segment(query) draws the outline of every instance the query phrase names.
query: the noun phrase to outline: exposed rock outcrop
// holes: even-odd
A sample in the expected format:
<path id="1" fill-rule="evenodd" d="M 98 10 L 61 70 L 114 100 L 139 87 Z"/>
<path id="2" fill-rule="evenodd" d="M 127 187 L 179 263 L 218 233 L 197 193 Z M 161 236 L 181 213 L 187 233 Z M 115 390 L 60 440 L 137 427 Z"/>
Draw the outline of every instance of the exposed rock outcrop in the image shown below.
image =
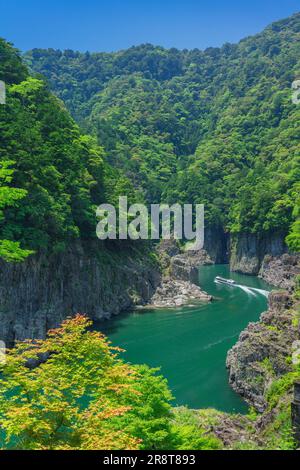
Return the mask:
<path id="1" fill-rule="evenodd" d="M 259 274 L 260 277 L 270 284 L 286 289 L 291 290 L 295 287 L 295 280 L 296 276 L 300 274 L 300 255 L 291 255 L 286 253 L 281 256 L 274 257 L 269 255 L 264 258 Z"/>
<path id="2" fill-rule="evenodd" d="M 205 250 L 197 251 L 188 251 L 182 252 L 179 246 L 175 240 L 168 241 L 162 241 L 157 248 L 157 252 L 159 256 L 163 269 L 163 276 L 160 284 L 149 302 L 149 306 L 160 308 L 165 307 L 170 308 L 179 307 L 190 304 L 196 301 L 210 302 L 213 298 L 205 292 L 202 291 L 200 287 L 196 285 L 198 281 L 199 266 L 207 264 L 214 264 Z"/>
<path id="3" fill-rule="evenodd" d="M 229 238 L 228 234 L 224 232 L 224 230 L 220 227 L 207 227 L 205 230 L 204 249 L 207 254 L 212 261 L 217 264 L 225 264 L 229 262 Z"/>
<path id="4" fill-rule="evenodd" d="M 33 256 L 20 264 L 10 264 L 0 261 L 0 340 L 5 341 L 8 345 L 12 344 L 17 340 L 23 340 L 29 338 L 44 338 L 48 329 L 57 327 L 66 317 L 79 312 L 88 314 L 91 319 L 101 320 L 118 313 L 137 304 L 146 304 L 153 295 L 161 280 L 158 266 L 153 265 L 149 257 L 136 251 L 125 250 L 119 251 L 116 246 L 110 251 L 96 244 L 74 244 L 65 252 L 61 254 L 48 256 L 44 254 Z"/>
<path id="5" fill-rule="evenodd" d="M 253 440 L 253 433 L 255 430 L 253 424 L 247 417 L 240 415 L 233 415 L 222 413 L 214 422 L 210 429 L 218 439 L 220 439 L 226 448 L 233 448 L 236 443 L 246 444 L 252 438 Z M 256 434 L 256 443 L 259 443 L 259 439 Z"/>
<path id="6" fill-rule="evenodd" d="M 198 282 L 199 271 L 199 267 L 205 265 L 209 265 L 213 264 L 213 262 L 205 250 L 198 251 L 187 251 L 183 253 L 179 254 L 171 258 L 170 263 L 170 270 L 169 270 L 171 278 L 179 279 L 187 281 L 194 283 Z"/>
<path id="7" fill-rule="evenodd" d="M 248 403 L 255 407 L 258 411 L 263 412 L 267 405 L 264 396 L 269 384 L 276 378 L 290 371 L 291 367 L 288 357 L 292 355 L 292 347 L 294 342 L 299 339 L 299 329 L 294 320 L 294 315 L 292 297 L 287 290 L 283 292 L 271 292 L 269 299 L 269 309 L 266 313 L 262 314 L 260 322 L 249 324 L 247 328 L 241 333 L 238 343 L 229 351 L 227 358 L 227 367 L 229 370 L 229 381 L 234 390 L 244 397 Z"/>
<path id="8" fill-rule="evenodd" d="M 264 260 L 267 255 L 274 257 L 281 256 L 288 251 L 284 241 L 285 236 L 280 234 L 276 235 L 262 237 L 254 234 L 239 234 L 231 238 L 230 247 L 230 266 L 232 271 L 240 272 L 245 274 L 254 275 L 258 275 L 261 269 Z"/>
<path id="9" fill-rule="evenodd" d="M 168 278 L 163 280 L 162 284 L 158 287 L 154 295 L 150 301 L 150 307 L 161 308 L 171 308 L 180 307 L 186 305 L 191 304 L 196 301 L 208 302 L 212 300 L 211 296 L 204 292 L 197 286 L 190 282 Z"/>

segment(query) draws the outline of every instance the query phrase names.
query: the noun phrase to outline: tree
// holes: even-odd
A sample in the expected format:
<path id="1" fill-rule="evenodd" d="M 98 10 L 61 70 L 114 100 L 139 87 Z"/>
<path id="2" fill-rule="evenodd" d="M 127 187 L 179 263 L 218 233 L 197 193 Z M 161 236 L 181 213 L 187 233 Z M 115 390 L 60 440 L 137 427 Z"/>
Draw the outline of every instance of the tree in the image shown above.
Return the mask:
<path id="1" fill-rule="evenodd" d="M 7 160 L 0 162 L 0 220 L 4 219 L 3 209 L 9 206 L 17 206 L 19 201 L 26 196 L 26 191 L 21 189 L 13 188 L 8 185 L 12 180 L 14 170 L 11 168 L 15 162 Z M 28 250 L 24 250 L 20 248 L 20 243 L 7 240 L 0 240 L 0 258 L 10 262 L 21 262 L 34 252 Z"/>
<path id="2" fill-rule="evenodd" d="M 293 214 L 294 219 L 295 217 L 295 221 L 292 225 L 291 231 L 286 240 L 287 243 L 291 251 L 294 252 L 299 253 L 300 251 L 300 183 L 299 183 L 297 184 L 296 184 L 293 192 L 292 193 L 295 203 Z"/>
<path id="3" fill-rule="evenodd" d="M 2 430 L 2 448 L 33 449 L 39 450 L 50 449 L 90 449 L 129 450 L 143 448 L 167 448 L 170 437 L 170 404 L 171 396 L 165 380 L 158 376 L 155 371 L 148 368 L 128 365 L 119 358 L 119 348 L 113 348 L 102 334 L 90 331 L 91 323 L 87 318 L 79 315 L 74 318 L 66 320 L 59 329 L 50 331 L 46 340 L 32 341 L 17 344 L 7 355 L 7 363 L 2 366 L 0 385 L 0 426 Z"/>
<path id="4" fill-rule="evenodd" d="M 98 139 L 98 143 L 104 147 L 110 163 L 125 173 L 136 188 L 141 189 L 148 203 L 164 202 L 201 203 L 206 205 L 206 225 L 233 233 L 252 233 L 263 239 L 275 233 L 285 239 L 291 227 L 291 234 L 288 240 L 292 249 L 298 251 L 299 225 L 297 220 L 293 226 L 296 211 L 292 188 L 299 179 L 299 136 L 300 108 L 291 102 L 291 84 L 299 74 L 299 36 L 300 13 L 274 24 L 258 35 L 247 38 L 236 45 L 226 45 L 222 48 L 209 48 L 205 50 L 181 51 L 145 45 L 110 54 L 86 54 L 45 50 L 33 50 L 25 55 L 33 70 L 45 75 L 55 93 L 62 98 L 76 120 Z"/>

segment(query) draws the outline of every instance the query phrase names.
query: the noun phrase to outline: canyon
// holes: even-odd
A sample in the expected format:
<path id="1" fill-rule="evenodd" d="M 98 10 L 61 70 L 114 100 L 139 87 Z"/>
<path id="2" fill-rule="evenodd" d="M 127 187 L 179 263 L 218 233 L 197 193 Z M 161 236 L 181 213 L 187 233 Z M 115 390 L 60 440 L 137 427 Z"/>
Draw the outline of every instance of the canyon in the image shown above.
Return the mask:
<path id="1" fill-rule="evenodd" d="M 224 237 L 208 230 L 203 251 L 181 253 L 179 248 L 164 243 L 158 252 L 159 262 L 138 250 L 104 249 L 99 247 L 100 242 L 72 244 L 65 253 L 53 255 L 42 254 L 30 256 L 24 263 L 11 264 L 0 260 L 0 338 L 9 344 L 28 338 L 44 338 L 48 330 L 57 326 L 66 318 L 79 312 L 89 315 L 91 319 L 98 320 L 108 318 L 136 305 L 148 305 L 156 294 L 157 304 L 175 306 L 174 297 L 177 293 L 177 303 L 182 305 L 195 298 L 199 300 L 210 301 L 211 297 L 196 286 L 198 266 L 229 261 L 233 271 L 260 276 L 273 285 L 289 289 L 293 289 L 295 276 L 299 273 L 299 256 L 289 255 L 280 238 L 262 245 L 242 235 L 233 251 Z M 163 296 L 169 297 L 169 302 Z"/>

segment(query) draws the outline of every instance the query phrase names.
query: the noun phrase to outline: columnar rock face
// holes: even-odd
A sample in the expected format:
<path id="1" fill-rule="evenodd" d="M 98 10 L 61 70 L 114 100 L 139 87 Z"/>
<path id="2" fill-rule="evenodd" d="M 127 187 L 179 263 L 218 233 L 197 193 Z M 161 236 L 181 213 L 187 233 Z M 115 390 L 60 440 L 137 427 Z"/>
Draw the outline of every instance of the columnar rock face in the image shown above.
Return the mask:
<path id="1" fill-rule="evenodd" d="M 262 237 L 252 234 L 239 234 L 231 238 L 230 257 L 230 265 L 232 270 L 235 271 L 251 275 L 258 275 L 261 269 L 265 257 L 268 255 L 272 257 L 278 257 L 287 252 L 287 248 L 284 242 L 284 236 L 280 234 L 267 237 Z"/>
<path id="2" fill-rule="evenodd" d="M 300 254 L 288 254 L 283 235 L 273 235 L 269 237 L 261 237 L 251 234 L 241 234 L 232 238 L 231 242 L 230 257 L 230 264 L 231 270 L 251 275 L 258 275 L 267 282 L 277 287 L 287 289 L 291 291 L 295 285 L 295 278 L 300 272 Z"/>
<path id="3" fill-rule="evenodd" d="M 229 262 L 229 236 L 223 232 L 221 228 L 217 227 L 209 227 L 205 229 L 204 244 L 203 250 L 182 252 L 178 243 L 174 239 L 161 241 L 157 249 L 161 260 L 165 260 L 165 257 L 175 259 L 179 254 L 179 257 L 195 267 L 206 264 L 225 264 Z"/>
<path id="4" fill-rule="evenodd" d="M 223 230 L 219 227 L 205 227 L 204 245 L 204 249 L 207 254 L 212 261 L 217 264 L 225 264 L 229 262 L 229 238 L 228 234 L 225 234 Z"/>
<path id="5" fill-rule="evenodd" d="M 229 371 L 229 380 L 232 387 L 252 405 L 259 411 L 264 411 L 267 405 L 264 396 L 269 384 L 276 378 L 290 371 L 291 367 L 290 362 L 287 360 L 292 354 L 293 343 L 299 339 L 299 330 L 293 321 L 294 317 L 293 312 L 291 295 L 287 292 L 271 292 L 269 300 L 269 309 L 266 313 L 262 314 L 260 322 L 256 323 L 251 323 L 241 334 L 238 343 L 229 351 L 227 359 L 227 367 Z"/>
<path id="6" fill-rule="evenodd" d="M 44 255 L 32 256 L 22 264 L 8 264 L 0 261 L 0 339 L 10 345 L 16 341 L 31 338 L 44 338 L 48 329 L 56 327 L 67 317 L 78 313 L 87 314 L 90 318 L 99 320 L 104 319 L 136 304 L 145 304 L 151 298 L 160 282 L 161 277 L 158 268 L 151 264 L 148 257 L 123 251 L 118 254 L 115 249 L 110 253 L 96 246 L 75 244 L 62 254 L 49 256 Z"/>
<path id="7" fill-rule="evenodd" d="M 32 256 L 20 264 L 10 264 L 0 261 L 0 339 L 10 346 L 17 340 L 44 338 L 48 330 L 59 326 L 66 317 L 79 313 L 86 314 L 93 320 L 100 320 L 108 318 L 136 305 L 147 305 L 156 293 L 157 305 L 177 306 L 186 304 L 191 300 L 201 300 L 208 301 L 212 298 L 191 282 L 192 278 L 196 281 L 198 271 L 196 267 L 205 262 L 211 262 L 205 252 L 185 255 L 181 259 L 180 250 L 173 242 L 163 244 L 159 257 L 161 261 L 170 267 L 170 259 L 177 259 L 172 268 L 173 274 L 166 284 L 162 284 L 162 278 L 159 266 L 153 264 L 148 256 L 135 251 L 134 253 L 129 250 L 105 250 L 96 243 L 83 244 L 75 242 L 65 253 L 48 256 L 44 254 Z"/>

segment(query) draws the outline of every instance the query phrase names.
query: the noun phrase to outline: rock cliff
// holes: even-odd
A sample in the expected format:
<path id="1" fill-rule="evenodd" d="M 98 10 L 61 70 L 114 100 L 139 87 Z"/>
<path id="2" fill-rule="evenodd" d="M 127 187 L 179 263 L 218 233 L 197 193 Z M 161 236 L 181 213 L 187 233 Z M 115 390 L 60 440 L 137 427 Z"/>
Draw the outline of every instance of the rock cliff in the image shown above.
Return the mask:
<path id="1" fill-rule="evenodd" d="M 300 274 L 300 254 L 289 254 L 284 241 L 284 235 L 280 234 L 270 236 L 260 237 L 253 234 L 241 234 L 232 237 L 230 243 L 230 267 L 232 271 L 240 272 L 246 274 L 253 275 L 257 275 L 262 278 L 267 282 L 277 287 L 287 289 L 291 291 L 294 287 L 295 276 Z"/>
<path id="2" fill-rule="evenodd" d="M 299 327 L 297 321 L 297 312 L 294 311 L 292 296 L 288 291 L 272 292 L 269 298 L 269 310 L 261 316 L 261 320 L 256 323 L 251 323 L 241 334 L 238 342 L 229 352 L 227 358 L 227 367 L 229 371 L 229 381 L 234 390 L 244 397 L 248 403 L 255 407 L 258 411 L 263 412 L 267 405 L 264 394 L 271 382 L 291 370 L 291 364 L 290 359 L 293 352 L 293 345 L 299 338 Z"/>
<path id="3" fill-rule="evenodd" d="M 198 281 L 199 265 L 214 264 L 205 250 L 197 251 L 189 251 L 183 252 L 175 240 L 165 240 L 160 243 L 157 248 L 157 253 L 160 260 L 163 271 L 161 282 L 150 301 L 150 307 L 163 308 L 175 308 L 190 304 L 196 301 L 210 302 L 213 298 L 205 292 L 197 285 Z"/>
<path id="4" fill-rule="evenodd" d="M 294 289 L 295 285 L 295 281 L 296 277 L 300 274 L 300 255 L 291 255 L 286 253 L 281 256 L 265 256 L 264 260 L 263 260 L 259 274 L 260 277 L 270 284 L 290 291 Z"/>
<path id="5" fill-rule="evenodd" d="M 59 255 L 48 256 L 44 254 L 33 256 L 21 264 L 10 264 L 0 261 L 0 339 L 10 345 L 17 340 L 22 340 L 26 338 L 44 338 L 48 329 L 56 327 L 68 316 L 78 313 L 88 314 L 90 318 L 99 320 L 118 313 L 137 304 L 145 304 L 152 296 L 160 282 L 160 275 L 158 267 L 151 262 L 149 256 L 136 252 L 126 251 L 118 252 L 117 248 L 109 250 L 100 249 L 98 244 L 82 244 L 78 243 L 69 247 L 67 251 Z"/>
<path id="6" fill-rule="evenodd" d="M 261 237 L 254 234 L 240 234 L 231 237 L 230 246 L 230 265 L 232 270 L 235 271 L 251 275 L 258 275 L 262 265 L 265 256 L 280 256 L 287 252 L 287 248 L 284 242 L 284 236 L 280 234 L 276 235 Z"/>

